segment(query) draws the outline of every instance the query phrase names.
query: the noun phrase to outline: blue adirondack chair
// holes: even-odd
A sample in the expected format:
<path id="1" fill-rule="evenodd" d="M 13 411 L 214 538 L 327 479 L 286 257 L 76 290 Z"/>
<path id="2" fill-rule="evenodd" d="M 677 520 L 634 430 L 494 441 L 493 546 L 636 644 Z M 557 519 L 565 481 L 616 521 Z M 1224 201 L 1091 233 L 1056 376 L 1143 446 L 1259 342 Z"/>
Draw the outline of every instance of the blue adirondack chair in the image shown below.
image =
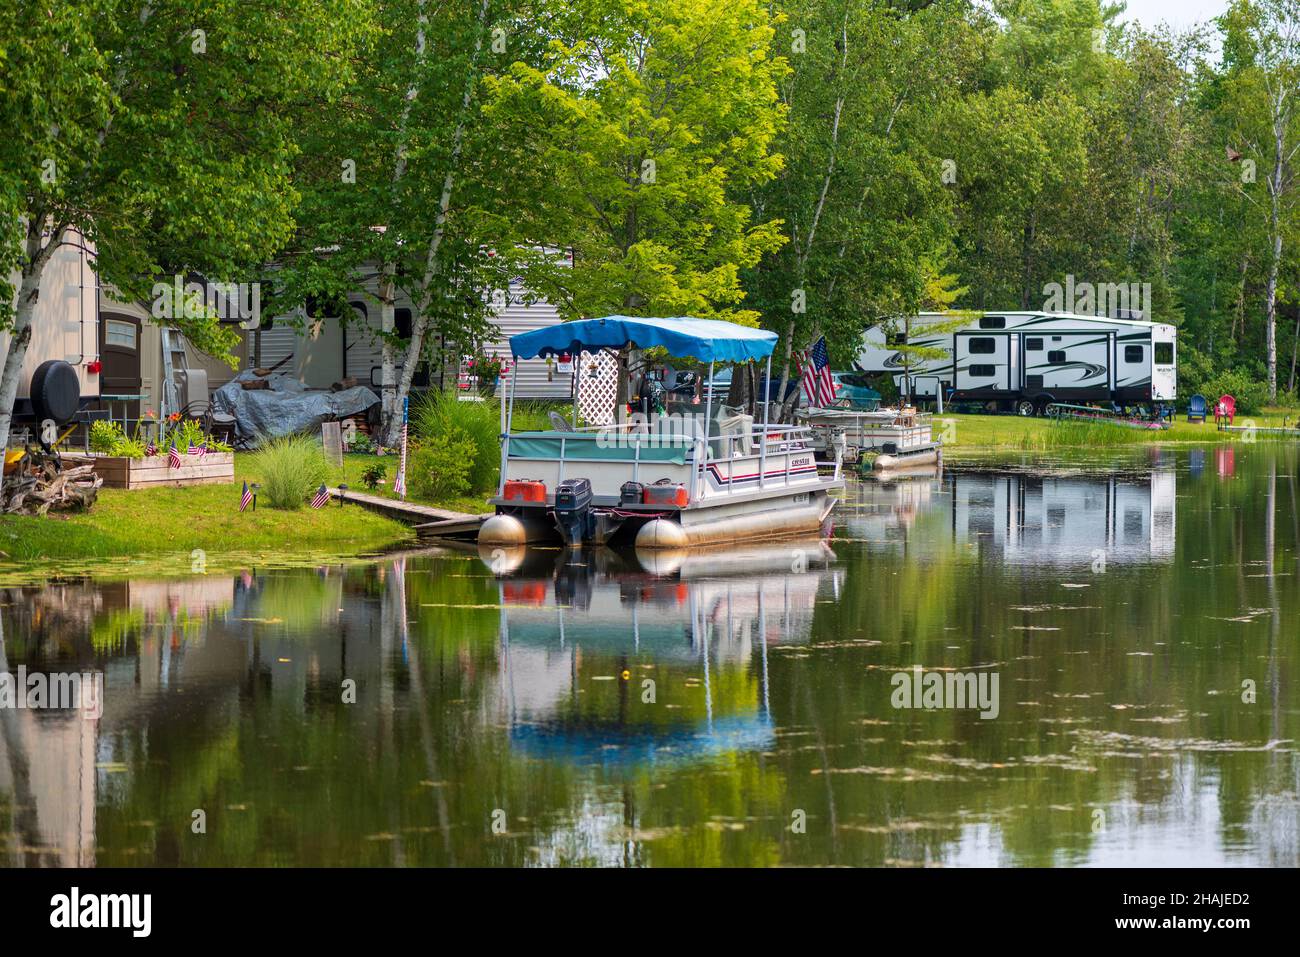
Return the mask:
<path id="1" fill-rule="evenodd" d="M 1187 422 L 1197 422 L 1204 423 L 1206 419 L 1208 406 L 1205 398 L 1201 394 L 1196 394 L 1191 397 L 1188 408 L 1187 417 Z"/>

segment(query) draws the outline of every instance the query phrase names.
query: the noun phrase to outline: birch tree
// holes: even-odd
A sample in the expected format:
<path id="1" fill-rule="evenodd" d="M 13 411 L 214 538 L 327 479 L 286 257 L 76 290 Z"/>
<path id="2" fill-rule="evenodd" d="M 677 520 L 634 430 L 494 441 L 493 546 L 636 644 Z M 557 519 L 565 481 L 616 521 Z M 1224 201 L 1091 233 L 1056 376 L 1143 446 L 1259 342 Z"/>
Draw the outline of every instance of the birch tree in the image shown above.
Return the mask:
<path id="1" fill-rule="evenodd" d="M 766 326 L 781 334 L 780 394 L 784 395 L 792 372 L 791 353 L 824 333 L 836 358 L 856 353 L 864 329 L 881 316 L 917 307 L 924 285 L 921 262 L 941 259 L 949 237 L 944 156 L 930 151 L 929 117 L 945 98 L 960 92 L 955 80 L 953 49 L 959 45 L 964 15 L 951 3 L 910 14 L 860 0 L 834 0 L 830 3 L 798 1 L 788 4 L 775 46 L 792 65 L 778 89 L 789 120 L 776 146 L 786 160 L 782 175 L 754 190 L 755 213 L 780 221 L 789 243 L 745 274 L 745 282 Z"/>
<path id="2" fill-rule="evenodd" d="M 402 407 L 421 364 L 445 360 L 432 341 L 444 337 L 457 351 L 490 332 L 486 320 L 489 288 L 508 280 L 484 209 L 507 219 L 509 177 L 494 169 L 495 131 L 483 120 L 481 89 L 485 77 L 508 66 L 513 58 L 531 59 L 537 43 L 526 4 L 497 0 L 378 0 L 377 23 L 383 25 L 359 58 L 358 72 L 339 109 L 301 117 L 304 146 L 296 177 L 303 195 L 295 237 L 269 273 L 276 285 L 275 308 L 289 314 L 311 300 L 336 303 L 367 289 L 380 312 L 382 443 L 397 443 Z M 395 316 L 399 293 L 413 304 L 410 329 L 396 329 Z M 348 309 L 334 309 L 340 321 L 351 322 Z"/>
<path id="3" fill-rule="evenodd" d="M 1293 231 L 1297 192 L 1294 161 L 1300 146 L 1300 129 L 1296 100 L 1300 93 L 1300 1 L 1288 0 L 1240 0 L 1224 15 L 1227 109 L 1232 114 L 1239 151 L 1256 165 L 1262 176 L 1265 196 L 1259 198 L 1249 182 L 1234 183 L 1234 188 L 1257 207 L 1267 223 L 1267 275 L 1264 291 L 1264 339 L 1269 401 L 1277 400 L 1277 307 L 1281 291 L 1278 283 L 1284 266 L 1284 238 Z"/>

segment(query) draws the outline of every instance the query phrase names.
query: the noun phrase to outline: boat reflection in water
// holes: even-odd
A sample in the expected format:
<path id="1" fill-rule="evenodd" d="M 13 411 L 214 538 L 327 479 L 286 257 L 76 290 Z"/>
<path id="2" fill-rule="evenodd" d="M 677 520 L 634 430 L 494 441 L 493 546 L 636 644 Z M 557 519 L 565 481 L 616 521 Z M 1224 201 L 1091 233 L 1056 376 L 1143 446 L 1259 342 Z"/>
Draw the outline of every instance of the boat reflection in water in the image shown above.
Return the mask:
<path id="1" fill-rule="evenodd" d="M 837 598 L 843 575 L 828 544 L 816 539 L 717 551 L 648 551 L 622 556 L 608 551 L 515 553 L 500 580 L 500 691 L 508 718 L 512 749 L 538 759 L 610 766 L 695 762 L 725 752 L 771 749 L 776 739 L 770 712 L 769 646 L 807 643 L 817 602 Z M 501 572 L 501 555 L 486 554 L 489 567 Z"/>

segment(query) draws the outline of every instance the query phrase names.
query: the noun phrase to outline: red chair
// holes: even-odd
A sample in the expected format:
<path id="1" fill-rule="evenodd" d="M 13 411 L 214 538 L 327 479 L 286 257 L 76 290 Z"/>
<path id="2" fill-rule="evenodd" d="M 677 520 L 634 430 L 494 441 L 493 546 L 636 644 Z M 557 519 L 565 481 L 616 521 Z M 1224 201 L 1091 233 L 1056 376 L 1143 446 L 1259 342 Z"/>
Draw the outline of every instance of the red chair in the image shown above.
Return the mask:
<path id="1" fill-rule="evenodd" d="M 1216 425 L 1223 423 L 1232 426 L 1235 415 L 1235 400 L 1233 396 L 1225 394 L 1220 397 L 1215 407 Z"/>

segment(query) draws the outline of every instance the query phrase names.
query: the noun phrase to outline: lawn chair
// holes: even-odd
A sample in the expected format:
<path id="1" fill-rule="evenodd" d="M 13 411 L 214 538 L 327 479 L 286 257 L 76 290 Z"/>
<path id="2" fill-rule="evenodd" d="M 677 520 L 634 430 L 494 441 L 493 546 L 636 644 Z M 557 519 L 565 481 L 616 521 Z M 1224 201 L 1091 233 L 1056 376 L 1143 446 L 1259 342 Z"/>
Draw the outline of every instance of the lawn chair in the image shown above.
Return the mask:
<path id="1" fill-rule="evenodd" d="M 1207 415 L 1207 403 L 1205 397 L 1199 394 L 1191 396 L 1188 408 L 1187 415 L 1187 421 L 1205 423 Z"/>
<path id="2" fill-rule="evenodd" d="M 1225 394 L 1220 397 L 1215 407 L 1216 425 L 1224 424 L 1231 426 L 1235 417 L 1235 400 L 1233 396 Z"/>

